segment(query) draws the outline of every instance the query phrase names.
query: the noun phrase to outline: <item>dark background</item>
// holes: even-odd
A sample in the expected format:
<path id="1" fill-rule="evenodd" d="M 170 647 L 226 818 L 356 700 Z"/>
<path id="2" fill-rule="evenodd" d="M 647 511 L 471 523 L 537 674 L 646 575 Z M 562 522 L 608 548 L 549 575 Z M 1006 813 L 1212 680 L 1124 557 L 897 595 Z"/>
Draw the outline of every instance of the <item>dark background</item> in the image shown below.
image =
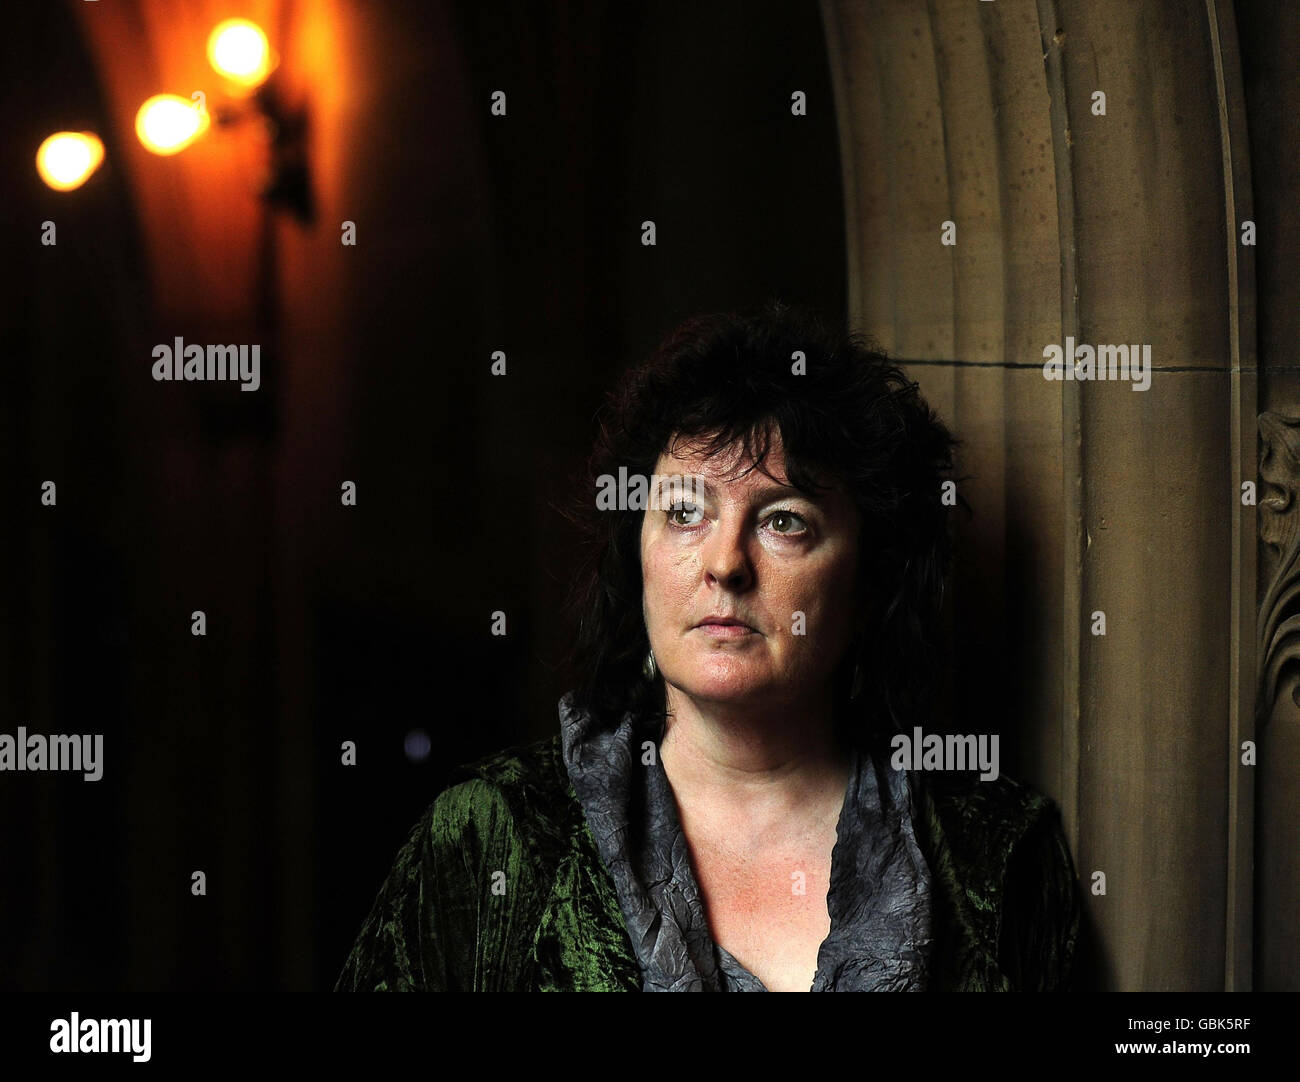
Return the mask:
<path id="1" fill-rule="evenodd" d="M 104 735 L 104 777 L 5 773 L 0 789 L 0 987 L 25 990 L 328 989 L 404 835 L 459 762 L 555 731 L 565 630 L 557 619 L 573 570 L 573 536 L 555 508 L 588 449 L 601 393 L 685 316 L 781 298 L 845 319 L 845 258 L 839 144 L 817 5 L 432 3 L 90 4 L 74 2 L 13 4 L 6 12 L 2 451 L 6 540 L 0 730 Z M 208 87 L 201 47 L 210 26 L 231 13 L 261 18 L 283 58 L 276 85 L 306 116 L 317 221 L 305 227 L 255 198 L 263 149 L 247 127 L 212 132 L 175 159 L 143 153 L 130 129 L 135 106 L 150 93 Z M 153 382 L 151 348 L 180 335 L 188 342 L 262 344 L 262 387 Z M 51 131 L 86 128 L 105 139 L 106 164 L 75 193 L 46 190 L 30 163 Z M 418 728 L 432 739 L 428 759 L 411 762 L 403 743 Z M 507 118 L 489 115 L 489 94 L 508 92 Z M 492 350 L 508 353 L 508 376 L 489 375 Z M 791 90 L 807 92 L 808 116 L 790 115 Z M 42 481 L 57 481 L 57 507 L 39 505 Z M 640 245 L 642 220 L 657 222 L 658 246 Z M 341 221 L 356 222 L 357 247 L 339 245 Z M 357 482 L 358 506 L 340 506 L 342 481 Z M 507 612 L 508 636 L 490 635 L 490 613 Z M 341 741 L 357 742 L 358 765 L 341 766 Z M 44 220 L 57 222 L 57 246 L 39 244 Z M 190 634 L 194 609 L 206 612 L 207 637 Z M 202 869 L 208 895 L 191 896 L 191 872 Z"/>

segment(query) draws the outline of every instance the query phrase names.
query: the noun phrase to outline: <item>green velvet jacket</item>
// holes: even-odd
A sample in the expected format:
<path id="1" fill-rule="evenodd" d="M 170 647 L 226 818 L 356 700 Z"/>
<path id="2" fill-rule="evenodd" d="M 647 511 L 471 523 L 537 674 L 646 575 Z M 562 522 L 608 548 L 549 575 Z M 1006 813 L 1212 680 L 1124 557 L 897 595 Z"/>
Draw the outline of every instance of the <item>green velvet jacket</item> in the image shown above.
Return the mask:
<path id="1" fill-rule="evenodd" d="M 601 860 L 566 771 L 558 735 L 463 766 L 409 833 L 360 930 L 335 986 L 336 991 L 640 991 L 641 976 L 613 882 Z M 1062 990 L 1068 988 L 1078 929 L 1079 903 L 1074 867 L 1052 801 L 1006 778 L 983 782 L 937 773 L 911 772 L 917 842 L 931 867 L 934 946 L 931 990 Z"/>

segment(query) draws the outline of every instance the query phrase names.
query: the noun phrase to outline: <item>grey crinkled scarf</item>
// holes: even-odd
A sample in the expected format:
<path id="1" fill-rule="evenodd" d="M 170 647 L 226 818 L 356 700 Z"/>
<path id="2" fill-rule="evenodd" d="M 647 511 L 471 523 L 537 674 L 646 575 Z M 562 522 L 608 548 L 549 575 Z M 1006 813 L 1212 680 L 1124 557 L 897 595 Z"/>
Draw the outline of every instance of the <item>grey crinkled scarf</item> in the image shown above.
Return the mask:
<path id="1" fill-rule="evenodd" d="M 590 716 L 573 708 L 571 694 L 560 700 L 561 739 L 566 767 L 602 859 L 614 880 L 628 932 L 644 976 L 644 991 L 766 991 L 764 984 L 712 940 L 669 781 L 659 760 L 656 737 L 635 724 L 629 712 L 614 731 L 596 729 Z M 831 931 L 820 948 L 812 991 L 924 991 L 931 949 L 931 874 L 914 836 L 911 797 L 905 771 L 881 768 L 871 756 L 854 750 L 845 803 L 838 821 L 827 900 Z M 651 764 L 642 766 L 642 743 L 649 739 L 657 748 Z"/>

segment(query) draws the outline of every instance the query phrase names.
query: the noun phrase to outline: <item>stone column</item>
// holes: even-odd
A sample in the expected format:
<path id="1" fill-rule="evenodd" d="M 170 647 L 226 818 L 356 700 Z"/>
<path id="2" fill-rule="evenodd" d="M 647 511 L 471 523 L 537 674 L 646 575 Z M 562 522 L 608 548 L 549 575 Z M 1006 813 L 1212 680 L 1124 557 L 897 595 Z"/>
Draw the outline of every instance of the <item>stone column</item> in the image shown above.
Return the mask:
<path id="1" fill-rule="evenodd" d="M 1253 248 L 1240 243 L 1251 200 L 1243 95 L 1233 11 L 1225 2 L 1097 0 L 822 0 L 843 155 L 852 314 L 856 325 L 897 358 L 965 444 L 958 461 L 973 518 L 958 517 L 953 619 L 958 715 L 944 721 L 960 731 L 1000 731 L 1006 769 L 1054 796 L 1061 807 L 1086 900 L 1087 981 L 1101 988 L 1211 990 L 1251 986 L 1254 767 L 1241 765 L 1241 743 L 1255 738 L 1256 507 L 1242 502 L 1242 482 L 1257 478 Z M 1134 379 L 1049 381 L 1044 374 L 1044 350 L 1074 345 L 1150 347 L 1149 388 Z"/>

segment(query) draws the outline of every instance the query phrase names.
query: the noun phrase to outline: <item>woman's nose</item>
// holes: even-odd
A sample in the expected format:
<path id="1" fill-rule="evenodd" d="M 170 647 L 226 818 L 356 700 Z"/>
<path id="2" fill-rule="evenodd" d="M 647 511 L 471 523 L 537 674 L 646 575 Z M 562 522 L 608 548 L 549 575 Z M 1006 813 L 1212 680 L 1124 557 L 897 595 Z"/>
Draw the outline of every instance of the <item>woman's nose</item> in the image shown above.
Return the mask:
<path id="1" fill-rule="evenodd" d="M 705 543 L 702 553 L 705 574 L 711 585 L 717 583 L 731 590 L 745 589 L 752 577 L 752 571 L 744 543 L 743 527 L 741 523 L 726 524 L 719 522 Z"/>

